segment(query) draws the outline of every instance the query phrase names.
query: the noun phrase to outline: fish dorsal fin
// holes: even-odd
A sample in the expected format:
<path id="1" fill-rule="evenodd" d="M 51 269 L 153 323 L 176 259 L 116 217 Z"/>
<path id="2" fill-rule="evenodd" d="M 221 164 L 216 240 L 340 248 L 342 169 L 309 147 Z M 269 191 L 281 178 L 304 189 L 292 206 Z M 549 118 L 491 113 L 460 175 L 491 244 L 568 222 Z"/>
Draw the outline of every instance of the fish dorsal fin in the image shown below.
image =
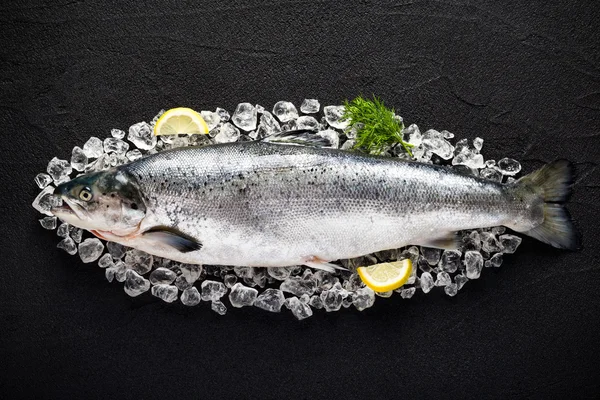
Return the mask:
<path id="1" fill-rule="evenodd" d="M 321 147 L 328 147 L 332 146 L 332 142 L 328 139 L 317 134 L 311 130 L 294 130 L 290 131 L 281 132 L 270 135 L 262 139 L 261 141 L 271 143 L 302 146 Z"/>
<path id="2" fill-rule="evenodd" d="M 163 226 L 157 226 L 143 233 L 143 237 L 174 248 L 183 253 L 184 253 L 202 249 L 202 244 L 192 237 L 174 228 Z"/>

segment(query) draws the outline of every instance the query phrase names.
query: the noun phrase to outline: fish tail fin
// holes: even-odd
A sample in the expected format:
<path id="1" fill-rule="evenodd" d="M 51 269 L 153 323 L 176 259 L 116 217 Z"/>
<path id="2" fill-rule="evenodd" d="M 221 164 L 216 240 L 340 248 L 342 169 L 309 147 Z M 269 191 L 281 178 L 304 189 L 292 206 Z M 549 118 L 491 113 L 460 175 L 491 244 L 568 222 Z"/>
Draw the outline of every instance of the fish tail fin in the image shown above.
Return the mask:
<path id="1" fill-rule="evenodd" d="M 561 159 L 552 162 L 518 180 L 515 185 L 523 185 L 532 188 L 542 196 L 544 202 L 543 206 L 543 222 L 534 228 L 523 233 L 557 248 L 575 250 L 580 246 L 579 239 L 571 219 L 564 205 L 571 191 L 574 176 L 572 163 L 567 160 Z"/>

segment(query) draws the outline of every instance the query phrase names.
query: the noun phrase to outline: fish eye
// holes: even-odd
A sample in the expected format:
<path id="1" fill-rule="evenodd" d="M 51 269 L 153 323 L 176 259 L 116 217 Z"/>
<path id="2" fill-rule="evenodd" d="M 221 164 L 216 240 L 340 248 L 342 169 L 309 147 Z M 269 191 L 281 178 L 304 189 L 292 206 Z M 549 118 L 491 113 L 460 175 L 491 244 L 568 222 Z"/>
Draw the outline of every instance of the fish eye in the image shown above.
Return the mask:
<path id="1" fill-rule="evenodd" d="M 86 187 L 87 188 L 84 188 L 80 191 L 79 196 L 80 199 L 87 202 L 91 200 L 92 198 L 93 197 L 90 189 Z"/>

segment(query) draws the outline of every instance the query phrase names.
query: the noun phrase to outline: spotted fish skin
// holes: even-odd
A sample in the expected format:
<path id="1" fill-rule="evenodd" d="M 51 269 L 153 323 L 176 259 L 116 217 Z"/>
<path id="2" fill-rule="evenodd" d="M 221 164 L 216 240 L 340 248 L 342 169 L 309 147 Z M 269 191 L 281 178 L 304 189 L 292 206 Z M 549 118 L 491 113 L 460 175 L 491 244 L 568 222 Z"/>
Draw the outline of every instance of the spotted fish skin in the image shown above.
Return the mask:
<path id="1" fill-rule="evenodd" d="M 117 168 L 138 188 L 146 209 L 146 215 L 140 226 L 140 232 L 159 226 L 173 228 L 201 243 L 201 249 L 183 252 L 140 236 L 125 243 L 153 254 L 188 263 L 270 267 L 304 264 L 311 260 L 328 261 L 354 257 L 411 244 L 425 244 L 459 230 L 504 225 L 520 231 L 528 231 L 542 224 L 544 219 L 544 196 L 535 185 L 502 184 L 458 173 L 446 167 L 330 149 L 283 145 L 260 142 L 215 145 L 196 148 L 182 148 L 158 153 Z"/>

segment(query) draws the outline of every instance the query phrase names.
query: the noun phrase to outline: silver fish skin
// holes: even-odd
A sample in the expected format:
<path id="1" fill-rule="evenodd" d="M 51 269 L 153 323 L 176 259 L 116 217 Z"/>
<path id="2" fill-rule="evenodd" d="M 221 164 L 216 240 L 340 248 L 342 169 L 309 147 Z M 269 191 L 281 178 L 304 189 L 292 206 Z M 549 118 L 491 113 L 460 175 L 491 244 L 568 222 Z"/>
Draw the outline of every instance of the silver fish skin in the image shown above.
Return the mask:
<path id="1" fill-rule="evenodd" d="M 276 267 L 302 264 L 329 269 L 327 262 L 410 245 L 431 244 L 460 230 L 504 225 L 561 248 L 574 248 L 577 244 L 571 223 L 562 206 L 572 178 L 570 162 L 559 160 L 512 184 L 502 184 L 458 173 L 447 167 L 373 156 L 338 150 L 257 142 L 216 145 L 198 148 L 183 148 L 157 153 L 105 173 L 119 175 L 136 189 L 145 206 L 145 215 L 137 227 L 137 235 L 106 237 L 155 255 L 187 263 L 223 265 Z M 197 249 L 182 251 L 169 245 L 169 235 L 178 235 L 201 244 Z M 161 227 L 175 231 L 162 236 L 151 234 Z"/>

